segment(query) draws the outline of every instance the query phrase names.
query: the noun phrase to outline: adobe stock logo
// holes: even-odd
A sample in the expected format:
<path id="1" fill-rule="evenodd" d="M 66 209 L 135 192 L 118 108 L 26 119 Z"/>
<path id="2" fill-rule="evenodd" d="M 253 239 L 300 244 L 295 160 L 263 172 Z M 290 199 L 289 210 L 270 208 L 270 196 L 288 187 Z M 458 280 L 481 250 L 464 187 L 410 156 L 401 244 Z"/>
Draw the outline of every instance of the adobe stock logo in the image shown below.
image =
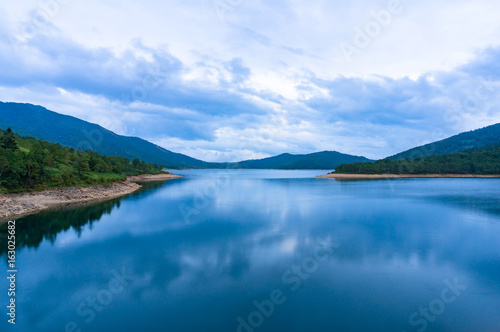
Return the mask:
<path id="1" fill-rule="evenodd" d="M 218 16 L 221 21 L 225 21 L 226 19 L 226 15 L 228 12 L 232 12 L 245 1 L 243 0 L 214 0 L 213 2 L 213 6 Z"/>
<path id="2" fill-rule="evenodd" d="M 413 327 L 417 328 L 417 332 L 424 332 L 428 327 L 429 323 L 435 322 L 438 316 L 443 314 L 447 305 L 454 303 L 457 299 L 468 286 L 459 284 L 457 277 L 452 284 L 449 280 L 443 280 L 446 287 L 441 292 L 440 297 L 430 301 L 429 305 L 425 307 L 420 307 L 419 311 L 412 313 L 409 317 L 409 324 Z"/>
<path id="3" fill-rule="evenodd" d="M 113 302 L 114 297 L 125 291 L 125 287 L 129 286 L 136 277 L 126 273 L 125 268 L 123 268 L 120 274 L 117 270 L 110 271 L 113 276 L 106 286 L 98 291 L 95 296 L 90 296 L 80 303 L 76 309 L 77 315 L 83 319 L 86 324 L 91 324 L 97 316 L 100 313 Z M 64 331 L 67 332 L 82 332 L 82 329 L 76 321 L 70 321 L 66 323 Z"/>
<path id="4" fill-rule="evenodd" d="M 296 292 L 301 286 L 318 268 L 320 263 L 326 261 L 333 253 L 335 248 L 340 248 L 340 242 L 330 242 L 330 239 L 324 241 L 318 238 L 318 245 L 315 249 L 313 254 L 309 257 L 304 258 L 300 264 L 293 265 L 290 269 L 284 272 L 281 279 L 284 285 L 287 285 L 287 288 L 278 288 L 271 291 L 268 298 L 261 301 L 253 300 L 253 304 L 256 310 L 247 315 L 245 319 L 240 316 L 236 319 L 238 325 L 236 329 L 237 332 L 253 332 L 264 324 L 265 320 L 270 318 L 279 306 L 283 305 L 288 299 L 285 292 Z"/>
<path id="5" fill-rule="evenodd" d="M 77 145 L 77 148 L 79 148 L 84 151 L 89 150 L 95 150 L 102 143 L 104 138 L 103 134 L 100 130 L 94 129 L 90 131 L 83 129 L 82 131 L 83 135 L 88 139 L 80 141 Z"/>
<path id="6" fill-rule="evenodd" d="M 74 0 L 46 0 L 44 1 L 40 1 L 38 8 L 33 13 L 30 18 L 28 22 L 27 22 L 21 26 L 21 36 L 25 38 L 30 38 L 36 35 L 38 31 L 48 26 L 50 21 L 54 19 L 61 12 L 62 8 Z"/>
<path id="7" fill-rule="evenodd" d="M 355 29 L 355 34 L 351 43 L 347 42 L 341 42 L 339 46 L 342 53 L 345 59 L 349 64 L 352 60 L 353 56 L 361 53 L 361 51 L 371 45 L 373 41 L 382 33 L 383 29 L 388 27 L 392 22 L 394 17 L 402 13 L 404 9 L 404 3 L 400 0 L 389 0 L 386 8 L 379 11 L 372 11 L 371 14 L 372 19 L 365 24 L 363 28 L 357 27 Z M 411 2 L 414 0 L 406 0 L 406 2 Z"/>

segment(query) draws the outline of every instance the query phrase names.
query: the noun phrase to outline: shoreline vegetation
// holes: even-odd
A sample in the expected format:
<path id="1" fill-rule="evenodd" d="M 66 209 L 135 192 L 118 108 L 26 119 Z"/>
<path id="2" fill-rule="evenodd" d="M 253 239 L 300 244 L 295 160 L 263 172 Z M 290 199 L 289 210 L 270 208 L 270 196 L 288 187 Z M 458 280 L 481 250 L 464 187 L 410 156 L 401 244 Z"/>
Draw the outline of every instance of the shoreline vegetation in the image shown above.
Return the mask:
<path id="1" fill-rule="evenodd" d="M 393 179 L 416 178 L 500 178 L 500 174 L 498 175 L 486 175 L 464 174 L 358 174 L 354 173 L 350 174 L 344 173 L 331 173 L 324 175 L 320 175 L 317 177 L 326 178 L 331 178 L 339 180 L 343 180 L 347 181 L 352 180 L 372 180 Z"/>
<path id="2" fill-rule="evenodd" d="M 105 156 L 91 150 L 84 151 L 41 140 L 31 137 L 24 137 L 17 135 L 9 128 L 5 131 L 0 130 L 0 221 L 36 213 L 45 210 L 65 205 L 107 200 L 129 194 L 141 188 L 139 182 L 164 181 L 179 177 L 164 171 L 161 165 L 148 163 L 132 157 Z"/>
<path id="3" fill-rule="evenodd" d="M 0 130 L 0 193 L 22 193 L 34 191 L 91 185 L 102 185 L 125 181 L 128 176 L 134 176 L 144 174 L 164 174 L 163 165 L 149 164 L 134 157 L 103 156 L 92 150 L 75 149 L 57 144 L 29 137 L 22 137 L 13 133 L 10 128 L 6 131 Z"/>
<path id="4" fill-rule="evenodd" d="M 104 201 L 124 196 L 136 191 L 142 187 L 140 182 L 149 182 L 166 181 L 181 177 L 183 176 L 164 173 L 165 174 L 147 174 L 127 177 L 126 181 L 116 182 L 109 184 L 72 187 L 61 189 L 51 189 L 40 191 L 22 193 L 6 194 L 0 194 L 0 225 L 10 219 L 18 218 L 37 213 L 41 211 L 69 205 Z"/>
<path id="5" fill-rule="evenodd" d="M 369 163 L 363 163 L 343 164 L 336 168 L 335 171 L 325 176 L 340 179 L 376 179 L 399 178 L 437 178 L 441 177 L 470 178 L 496 178 L 500 177 L 500 143 L 487 146 L 466 150 L 462 152 L 442 155 L 435 155 L 412 159 L 391 160 L 388 158 Z"/>

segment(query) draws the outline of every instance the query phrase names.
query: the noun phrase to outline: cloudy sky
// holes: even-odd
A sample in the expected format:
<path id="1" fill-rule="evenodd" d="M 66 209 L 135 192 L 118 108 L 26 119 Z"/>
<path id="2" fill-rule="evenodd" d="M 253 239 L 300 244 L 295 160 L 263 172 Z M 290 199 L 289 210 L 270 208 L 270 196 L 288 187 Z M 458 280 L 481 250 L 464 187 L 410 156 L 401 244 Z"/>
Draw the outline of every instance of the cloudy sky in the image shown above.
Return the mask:
<path id="1" fill-rule="evenodd" d="M 173 151 L 210 161 L 231 161 L 269 156 L 285 152 L 304 153 L 328 150 L 379 158 L 464 131 L 500 122 L 500 0 L 357 0 L 349 1 L 327 0 L 174 0 L 119 1 L 115 0 L 25 0 L 16 2 L 1 0 L 0 8 L 0 101 L 33 103 L 101 125 L 120 134 L 142 137 Z"/>

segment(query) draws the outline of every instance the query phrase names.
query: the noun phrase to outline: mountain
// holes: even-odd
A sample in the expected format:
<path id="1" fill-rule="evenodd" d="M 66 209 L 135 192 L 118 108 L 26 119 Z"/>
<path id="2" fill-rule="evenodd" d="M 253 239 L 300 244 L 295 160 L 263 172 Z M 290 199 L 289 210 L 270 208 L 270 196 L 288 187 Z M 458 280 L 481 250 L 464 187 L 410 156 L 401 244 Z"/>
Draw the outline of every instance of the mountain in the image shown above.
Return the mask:
<path id="1" fill-rule="evenodd" d="M 287 153 L 272 157 L 256 160 L 248 160 L 232 164 L 230 168 L 261 169 L 333 169 L 338 166 L 345 163 L 366 162 L 372 161 L 364 157 L 354 156 L 333 151 L 324 151 L 310 154 L 293 155 Z"/>
<path id="2" fill-rule="evenodd" d="M 471 149 L 500 143 L 500 123 L 472 131 L 462 133 L 443 140 L 410 149 L 390 157 L 387 158 L 391 160 L 411 159 L 434 155 L 442 155 L 455 153 L 465 151 Z"/>
<path id="3" fill-rule="evenodd" d="M 29 104 L 11 103 L 0 102 L 0 129 L 6 129 L 10 127 L 13 131 L 22 136 L 30 136 L 47 141 L 85 150 L 90 149 L 104 155 L 126 157 L 130 159 L 138 158 L 147 162 L 161 165 L 167 168 L 211 168 L 217 165 L 213 163 L 209 163 L 178 153 L 172 152 L 140 138 L 118 135 L 98 125 L 87 122 L 74 117 L 53 112 L 43 107 Z"/>
<path id="4" fill-rule="evenodd" d="M 336 168 L 334 173 L 367 174 L 461 174 L 484 175 L 500 175 L 500 144 L 493 144 L 456 153 L 441 155 L 436 155 L 428 156 L 416 159 L 405 159 L 393 160 L 387 159 L 376 161 L 372 163 L 363 163 L 343 164 Z"/>
<path id="5" fill-rule="evenodd" d="M 301 155 L 284 154 L 258 160 L 249 160 L 233 163 L 216 163 L 203 161 L 179 153 L 175 153 L 140 138 L 119 135 L 96 124 L 90 123 L 71 116 L 63 115 L 49 110 L 43 107 L 30 104 L 12 103 L 6 103 L 0 102 L 0 129 L 6 129 L 10 127 L 14 132 L 22 136 L 30 136 L 47 141 L 85 150 L 89 149 L 104 155 L 125 157 L 130 159 L 138 158 L 148 163 L 158 164 L 171 169 L 229 168 L 262 169 L 332 169 L 343 163 L 366 162 L 371 160 L 362 157 L 354 156 L 332 151 L 327 151 Z"/>

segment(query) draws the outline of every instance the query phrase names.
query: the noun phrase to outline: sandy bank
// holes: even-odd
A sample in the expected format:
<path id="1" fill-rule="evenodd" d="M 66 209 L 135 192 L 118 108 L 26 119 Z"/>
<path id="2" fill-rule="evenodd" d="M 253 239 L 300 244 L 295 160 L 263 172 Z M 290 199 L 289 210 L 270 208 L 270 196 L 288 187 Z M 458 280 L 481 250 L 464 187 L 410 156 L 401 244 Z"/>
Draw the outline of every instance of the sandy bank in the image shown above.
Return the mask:
<path id="1" fill-rule="evenodd" d="M 176 178 L 183 177 L 179 175 L 169 174 L 157 174 L 155 175 L 147 175 L 131 176 L 127 177 L 127 181 L 130 182 L 148 182 L 165 181 L 170 180 Z"/>
<path id="2" fill-rule="evenodd" d="M 141 188 L 137 182 L 167 181 L 181 176 L 169 174 L 160 174 L 158 175 L 145 175 L 128 177 L 127 181 L 104 185 L 65 188 L 63 189 L 54 189 L 29 193 L 0 195 L 0 224 L 4 221 L 36 213 L 40 211 L 71 204 L 83 203 L 106 200 L 115 198 L 129 194 Z"/>
<path id="3" fill-rule="evenodd" d="M 426 174 L 422 175 L 406 174 L 327 174 L 318 176 L 319 177 L 329 178 L 333 178 L 339 180 L 374 180 L 387 179 L 410 178 L 500 178 L 500 175 L 478 175 L 456 174 Z"/>

